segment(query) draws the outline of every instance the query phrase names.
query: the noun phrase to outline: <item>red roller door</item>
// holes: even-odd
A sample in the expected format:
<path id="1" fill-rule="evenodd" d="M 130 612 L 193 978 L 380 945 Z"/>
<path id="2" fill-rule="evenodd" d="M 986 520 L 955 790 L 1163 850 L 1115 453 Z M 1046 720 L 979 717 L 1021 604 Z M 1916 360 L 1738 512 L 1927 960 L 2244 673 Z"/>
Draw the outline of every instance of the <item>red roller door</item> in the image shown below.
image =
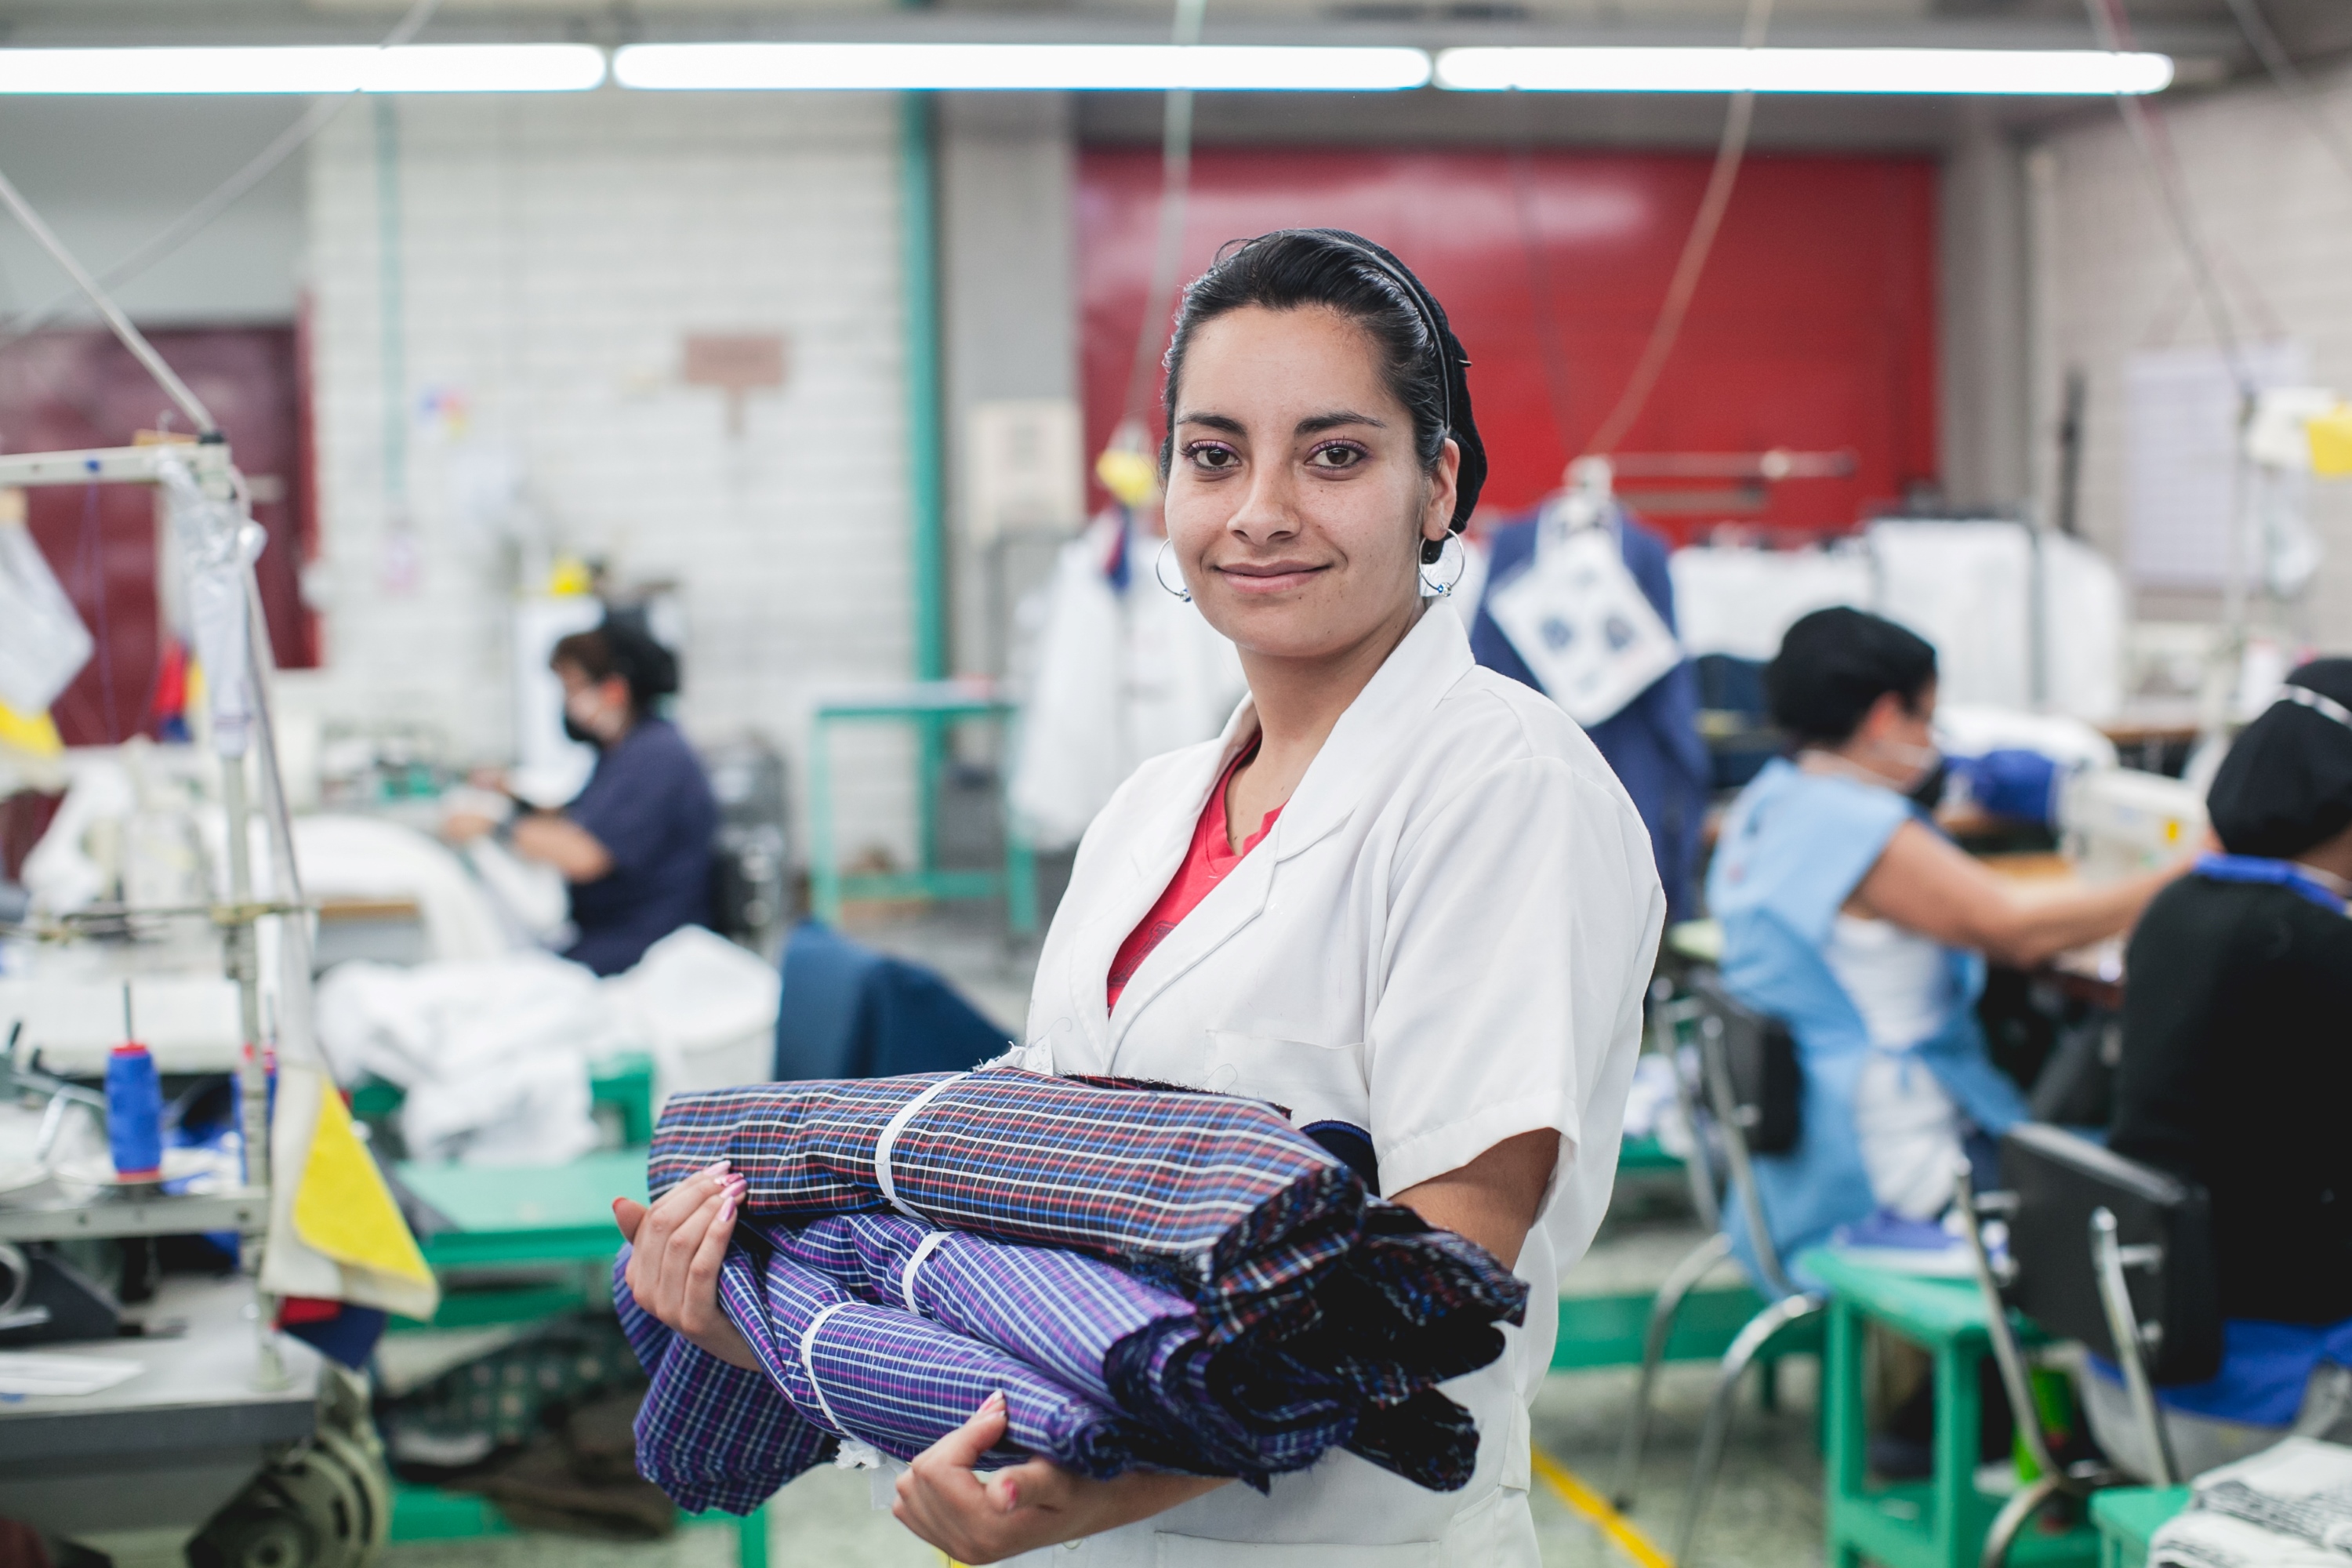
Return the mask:
<path id="1" fill-rule="evenodd" d="M 1197 275 L 1223 242 L 1288 225 L 1351 227 L 1393 248 L 1443 300 L 1474 362 L 1472 391 L 1494 466 L 1486 498 L 1493 512 L 1522 509 L 1557 483 L 1566 458 L 1602 424 L 1643 349 L 1708 174 L 1709 158 L 1696 154 L 1543 153 L 1527 156 L 1517 174 L 1509 153 L 1204 149 L 1194 160 L 1181 275 Z M 1933 162 L 1918 158 L 1758 155 L 1745 168 L 1677 349 L 1620 450 L 1627 454 L 1851 453 L 1851 473 L 1748 488 L 1629 475 L 1622 488 L 1657 521 L 1681 535 L 1727 519 L 1794 532 L 1835 532 L 1937 478 Z M 1079 225 L 1086 410 L 1090 450 L 1104 444 L 1118 417 L 1155 245 L 1160 171 L 1156 152 L 1096 149 L 1081 157 Z"/>

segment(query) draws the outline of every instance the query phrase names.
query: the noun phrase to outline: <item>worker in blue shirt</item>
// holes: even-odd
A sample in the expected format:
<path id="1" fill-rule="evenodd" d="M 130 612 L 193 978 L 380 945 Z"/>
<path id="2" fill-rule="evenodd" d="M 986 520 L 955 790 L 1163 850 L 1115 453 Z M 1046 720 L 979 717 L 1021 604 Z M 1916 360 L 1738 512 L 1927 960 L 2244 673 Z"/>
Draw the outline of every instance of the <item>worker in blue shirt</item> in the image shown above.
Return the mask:
<path id="1" fill-rule="evenodd" d="M 718 826 L 718 807 L 704 768 L 679 731 L 652 710 L 654 702 L 677 689 L 677 662 L 668 651 L 632 622 L 609 618 L 598 627 L 562 637 L 549 660 L 564 688 L 564 731 L 599 752 L 593 770 L 579 795 L 559 812 L 522 812 L 505 831 L 515 854 L 551 866 L 566 879 L 575 938 L 562 954 L 604 976 L 632 968 L 652 944 L 684 926 L 706 922 L 709 909 L 712 841 Z M 490 829 L 488 821 L 458 817 L 446 829 L 453 837 Z"/>

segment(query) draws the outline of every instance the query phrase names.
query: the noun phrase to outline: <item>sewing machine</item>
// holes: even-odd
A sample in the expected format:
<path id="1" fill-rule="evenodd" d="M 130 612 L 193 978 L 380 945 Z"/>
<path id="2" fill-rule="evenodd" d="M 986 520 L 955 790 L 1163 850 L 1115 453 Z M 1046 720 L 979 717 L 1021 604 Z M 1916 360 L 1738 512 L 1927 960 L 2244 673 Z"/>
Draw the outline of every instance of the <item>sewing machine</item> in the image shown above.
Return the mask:
<path id="1" fill-rule="evenodd" d="M 2168 866 L 2200 841 L 2208 826 L 2203 800 L 2196 788 L 2178 779 L 2124 768 L 2093 768 L 2076 771 L 2062 784 L 2057 823 L 2064 850 L 2084 881 L 2110 882 Z"/>

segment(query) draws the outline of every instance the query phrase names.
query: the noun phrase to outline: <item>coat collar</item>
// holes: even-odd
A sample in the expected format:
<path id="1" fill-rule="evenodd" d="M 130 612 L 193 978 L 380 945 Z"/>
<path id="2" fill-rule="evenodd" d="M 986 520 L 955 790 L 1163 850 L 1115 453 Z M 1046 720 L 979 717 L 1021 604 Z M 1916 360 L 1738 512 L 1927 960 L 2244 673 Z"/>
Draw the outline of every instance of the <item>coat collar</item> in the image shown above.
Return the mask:
<path id="1" fill-rule="evenodd" d="M 1114 1070 L 1118 1043 L 1140 1011 L 1173 982 L 1248 925 L 1265 909 L 1277 865 L 1318 843 L 1349 821 L 1382 758 L 1423 734 L 1438 700 L 1475 665 L 1460 618 L 1447 606 L 1433 604 L 1343 714 L 1267 836 L 1153 952 L 1130 980 L 1116 1015 L 1103 1012 L 1108 971 L 1118 947 L 1149 911 L 1181 865 L 1210 792 L 1232 758 L 1253 741 L 1259 728 L 1253 701 L 1243 700 L 1214 748 L 1203 748 L 1171 778 L 1146 819 L 1135 825 L 1129 847 L 1130 872 L 1122 897 L 1077 938 L 1071 973 L 1072 1003 L 1102 1070 Z"/>
<path id="2" fill-rule="evenodd" d="M 1438 701 L 1475 665 L 1460 616 L 1441 601 L 1432 601 L 1415 625 L 1340 718 L 1300 782 L 1264 846 L 1276 862 L 1296 856 L 1343 825 L 1352 814 L 1383 758 L 1423 737 Z"/>

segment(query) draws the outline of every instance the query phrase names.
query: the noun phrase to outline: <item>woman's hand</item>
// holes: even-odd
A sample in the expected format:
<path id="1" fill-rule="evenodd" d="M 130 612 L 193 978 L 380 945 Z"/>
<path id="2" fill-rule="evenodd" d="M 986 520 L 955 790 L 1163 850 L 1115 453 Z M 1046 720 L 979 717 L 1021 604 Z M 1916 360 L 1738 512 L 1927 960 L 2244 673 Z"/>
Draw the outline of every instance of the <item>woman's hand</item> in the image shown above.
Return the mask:
<path id="1" fill-rule="evenodd" d="M 1226 1484 L 1223 1479 L 1134 1472 L 1102 1482 L 1076 1476 L 1045 1460 L 1035 1459 L 982 1477 L 973 1468 L 1007 1429 L 1005 1398 L 991 1394 L 971 1419 L 916 1458 L 897 1483 L 892 1513 L 913 1532 L 961 1564 L 987 1564 L 1032 1550 L 1092 1535 L 1153 1515 Z"/>
<path id="2" fill-rule="evenodd" d="M 723 1161 L 677 1184 L 649 1208 L 625 1197 L 614 1200 L 616 1224 L 634 1248 L 624 1276 L 638 1306 L 712 1355 L 741 1369 L 759 1370 L 761 1365 L 747 1342 L 724 1313 L 718 1300 L 718 1274 L 729 1243 L 739 1202 L 747 1184 Z"/>

